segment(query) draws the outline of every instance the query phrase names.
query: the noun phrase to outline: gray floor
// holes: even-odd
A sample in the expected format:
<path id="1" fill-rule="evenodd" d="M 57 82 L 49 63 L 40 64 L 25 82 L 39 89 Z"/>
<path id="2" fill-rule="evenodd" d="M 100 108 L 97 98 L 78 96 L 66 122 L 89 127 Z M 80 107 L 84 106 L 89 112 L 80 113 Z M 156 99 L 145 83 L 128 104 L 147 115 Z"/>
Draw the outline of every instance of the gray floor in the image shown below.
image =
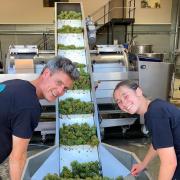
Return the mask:
<path id="1" fill-rule="evenodd" d="M 148 149 L 150 143 L 148 138 L 139 138 L 137 139 L 127 139 L 129 140 L 123 139 L 114 139 L 104 140 L 105 143 L 130 151 L 135 153 L 139 158 L 141 160 L 143 159 Z M 148 171 L 152 178 L 152 180 L 156 180 L 158 175 L 159 165 L 159 159 L 157 158 L 149 165 L 148 170 Z M 8 173 L 8 165 L 7 161 L 0 165 L 0 176 L 1 176 L 3 180 L 9 180 Z M 29 156 L 31 156 L 33 154 L 35 154 L 43 150 L 45 148 L 40 146 L 37 147 L 36 146 L 29 148 L 28 155 Z"/>

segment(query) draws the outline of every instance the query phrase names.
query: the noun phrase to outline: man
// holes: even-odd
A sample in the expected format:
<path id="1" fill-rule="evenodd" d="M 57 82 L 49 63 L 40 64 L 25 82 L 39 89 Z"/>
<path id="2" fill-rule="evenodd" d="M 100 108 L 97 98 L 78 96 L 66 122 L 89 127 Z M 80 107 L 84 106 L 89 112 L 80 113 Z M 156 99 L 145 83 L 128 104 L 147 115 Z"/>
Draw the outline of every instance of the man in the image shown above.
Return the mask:
<path id="1" fill-rule="evenodd" d="M 150 147 L 148 152 L 143 161 L 137 164 L 133 165 L 131 172 L 132 175 L 135 176 L 147 167 L 150 161 L 157 155 L 159 156 L 160 160 L 160 168 L 159 173 L 158 180 L 180 180 L 180 110 L 173 105 L 165 101 L 158 99 L 151 101 L 144 96 L 141 89 L 135 82 L 126 80 L 128 81 L 123 81 L 117 84 L 114 90 L 114 98 L 120 109 L 131 114 L 135 114 L 144 115 L 145 120 L 145 124 L 149 131 L 152 139 L 152 144 Z"/>
<path id="2" fill-rule="evenodd" d="M 38 99 L 45 99 L 50 102 L 53 102 L 58 96 L 63 96 L 66 91 L 72 87 L 73 81 L 79 78 L 79 73 L 74 64 L 69 60 L 65 58 L 60 57 L 56 57 L 48 62 L 44 68 L 42 72 L 38 78 L 30 82 L 16 79 L 3 82 L 0 86 L 0 164 L 9 156 L 9 166 L 10 176 L 11 180 L 20 180 L 24 166 L 26 161 L 27 149 L 29 142 L 35 128 L 37 127 L 41 112 L 41 106 Z"/>

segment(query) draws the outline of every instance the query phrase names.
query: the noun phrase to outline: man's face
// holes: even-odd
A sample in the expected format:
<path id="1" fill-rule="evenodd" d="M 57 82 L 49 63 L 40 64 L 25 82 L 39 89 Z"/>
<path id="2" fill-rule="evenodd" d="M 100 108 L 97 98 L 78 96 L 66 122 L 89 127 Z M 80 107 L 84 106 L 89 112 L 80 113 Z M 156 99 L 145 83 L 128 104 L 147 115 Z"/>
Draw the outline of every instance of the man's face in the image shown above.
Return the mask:
<path id="1" fill-rule="evenodd" d="M 129 88 L 126 86 L 121 86 L 120 88 L 116 90 L 114 94 L 114 98 L 116 102 L 121 110 L 131 114 L 139 113 L 138 112 L 140 106 L 140 102 L 139 97 L 141 96 L 142 92 L 139 88 L 137 90 L 133 90 Z"/>
<path id="2" fill-rule="evenodd" d="M 49 70 L 50 69 L 46 69 L 43 73 L 43 93 L 44 97 L 47 101 L 51 102 L 55 101 L 56 98 L 60 96 L 63 96 L 66 91 L 71 88 L 73 84 L 73 80 L 65 73 L 62 71 L 58 71 L 52 74 Z"/>

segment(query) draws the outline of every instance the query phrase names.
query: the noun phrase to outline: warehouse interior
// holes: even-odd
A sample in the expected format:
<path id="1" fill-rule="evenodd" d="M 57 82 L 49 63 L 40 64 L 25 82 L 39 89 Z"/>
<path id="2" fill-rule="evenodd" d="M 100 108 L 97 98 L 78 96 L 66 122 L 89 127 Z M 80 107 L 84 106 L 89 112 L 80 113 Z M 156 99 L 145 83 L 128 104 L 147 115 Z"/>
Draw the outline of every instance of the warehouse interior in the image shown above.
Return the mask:
<path id="1" fill-rule="evenodd" d="M 102 174 L 113 178 L 114 174 L 107 169 L 114 165 L 114 171 L 119 167 L 115 162 L 123 162 L 122 173 L 123 179 L 135 179 L 144 180 L 149 179 L 156 180 L 158 177 L 158 173 L 160 165 L 160 161 L 157 156 L 144 172 L 136 177 L 132 177 L 129 173 L 133 163 L 138 162 L 143 159 L 151 143 L 150 135 L 145 126 L 144 117 L 136 114 L 132 115 L 122 112 L 116 104 L 113 98 L 113 91 L 117 83 L 124 80 L 135 80 L 143 90 L 146 97 L 152 100 L 159 98 L 167 101 L 180 108 L 180 4 L 179 0 L 68 0 L 7 0 L 1 2 L 0 11 L 0 82 L 12 79 L 24 79 L 30 81 L 38 76 L 49 59 L 58 55 L 63 56 L 81 63 L 86 59 L 87 71 L 89 72 L 91 88 L 88 93 L 84 92 L 82 96 L 76 95 L 86 101 L 92 101 L 94 108 L 94 116 L 96 127 L 96 134 L 100 142 L 99 150 L 93 154 L 95 159 L 102 158 L 101 162 L 105 161 L 102 156 L 106 156 L 107 150 L 113 154 L 112 158 L 108 155 L 106 160 L 112 161 L 107 167 L 102 165 Z M 59 172 L 58 168 L 62 170 L 61 163 L 65 162 L 68 156 L 65 152 L 60 150 L 63 155 L 58 155 L 57 149 L 61 146 L 59 140 L 59 127 L 61 127 L 59 120 L 60 116 L 58 112 L 59 101 L 64 101 L 66 97 L 77 96 L 72 94 L 59 99 L 55 103 L 50 103 L 46 101 L 40 101 L 43 110 L 41 118 L 30 142 L 28 150 L 28 159 L 24 170 L 22 179 L 26 180 L 31 179 L 40 179 L 49 173 L 54 173 Z M 80 25 L 83 29 L 84 34 L 78 38 L 61 36 L 59 29 L 61 25 L 59 21 L 59 13 L 65 11 L 70 11 L 82 12 L 82 24 Z M 4 163 L 0 164 L 0 177 L 4 180 L 9 180 L 8 159 Z M 78 54 L 66 52 L 65 45 L 73 49 L 72 44 L 77 45 Z M 58 156 L 64 156 L 63 162 L 56 160 Z M 52 168 L 52 162 L 59 164 L 56 168 Z M 68 25 L 78 27 L 70 21 Z"/>

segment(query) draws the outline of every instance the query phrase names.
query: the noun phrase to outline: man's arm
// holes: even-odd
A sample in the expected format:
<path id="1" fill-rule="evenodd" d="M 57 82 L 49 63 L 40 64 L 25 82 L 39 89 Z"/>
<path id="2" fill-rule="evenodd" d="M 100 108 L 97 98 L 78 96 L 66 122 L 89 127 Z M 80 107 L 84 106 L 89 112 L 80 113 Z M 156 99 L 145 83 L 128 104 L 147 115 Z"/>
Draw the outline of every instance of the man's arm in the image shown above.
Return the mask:
<path id="1" fill-rule="evenodd" d="M 160 158 L 160 167 L 158 180 L 171 180 L 173 176 L 177 165 L 177 161 L 176 154 L 174 148 L 175 147 L 170 147 L 166 148 L 163 148 L 157 149 L 157 152 Z"/>
<path id="2" fill-rule="evenodd" d="M 134 164 L 131 170 L 131 174 L 134 176 L 138 175 L 141 171 L 145 169 L 149 163 L 157 154 L 156 149 L 155 151 L 153 147 L 151 144 L 147 154 L 146 155 L 143 161 L 137 164 Z"/>
<path id="3" fill-rule="evenodd" d="M 26 160 L 27 153 L 27 149 L 30 139 L 25 139 L 14 136 L 12 138 L 13 143 L 12 147 L 12 151 L 9 157 L 9 162 L 10 176 L 11 180 L 20 180 L 22 175 L 23 170 Z"/>

